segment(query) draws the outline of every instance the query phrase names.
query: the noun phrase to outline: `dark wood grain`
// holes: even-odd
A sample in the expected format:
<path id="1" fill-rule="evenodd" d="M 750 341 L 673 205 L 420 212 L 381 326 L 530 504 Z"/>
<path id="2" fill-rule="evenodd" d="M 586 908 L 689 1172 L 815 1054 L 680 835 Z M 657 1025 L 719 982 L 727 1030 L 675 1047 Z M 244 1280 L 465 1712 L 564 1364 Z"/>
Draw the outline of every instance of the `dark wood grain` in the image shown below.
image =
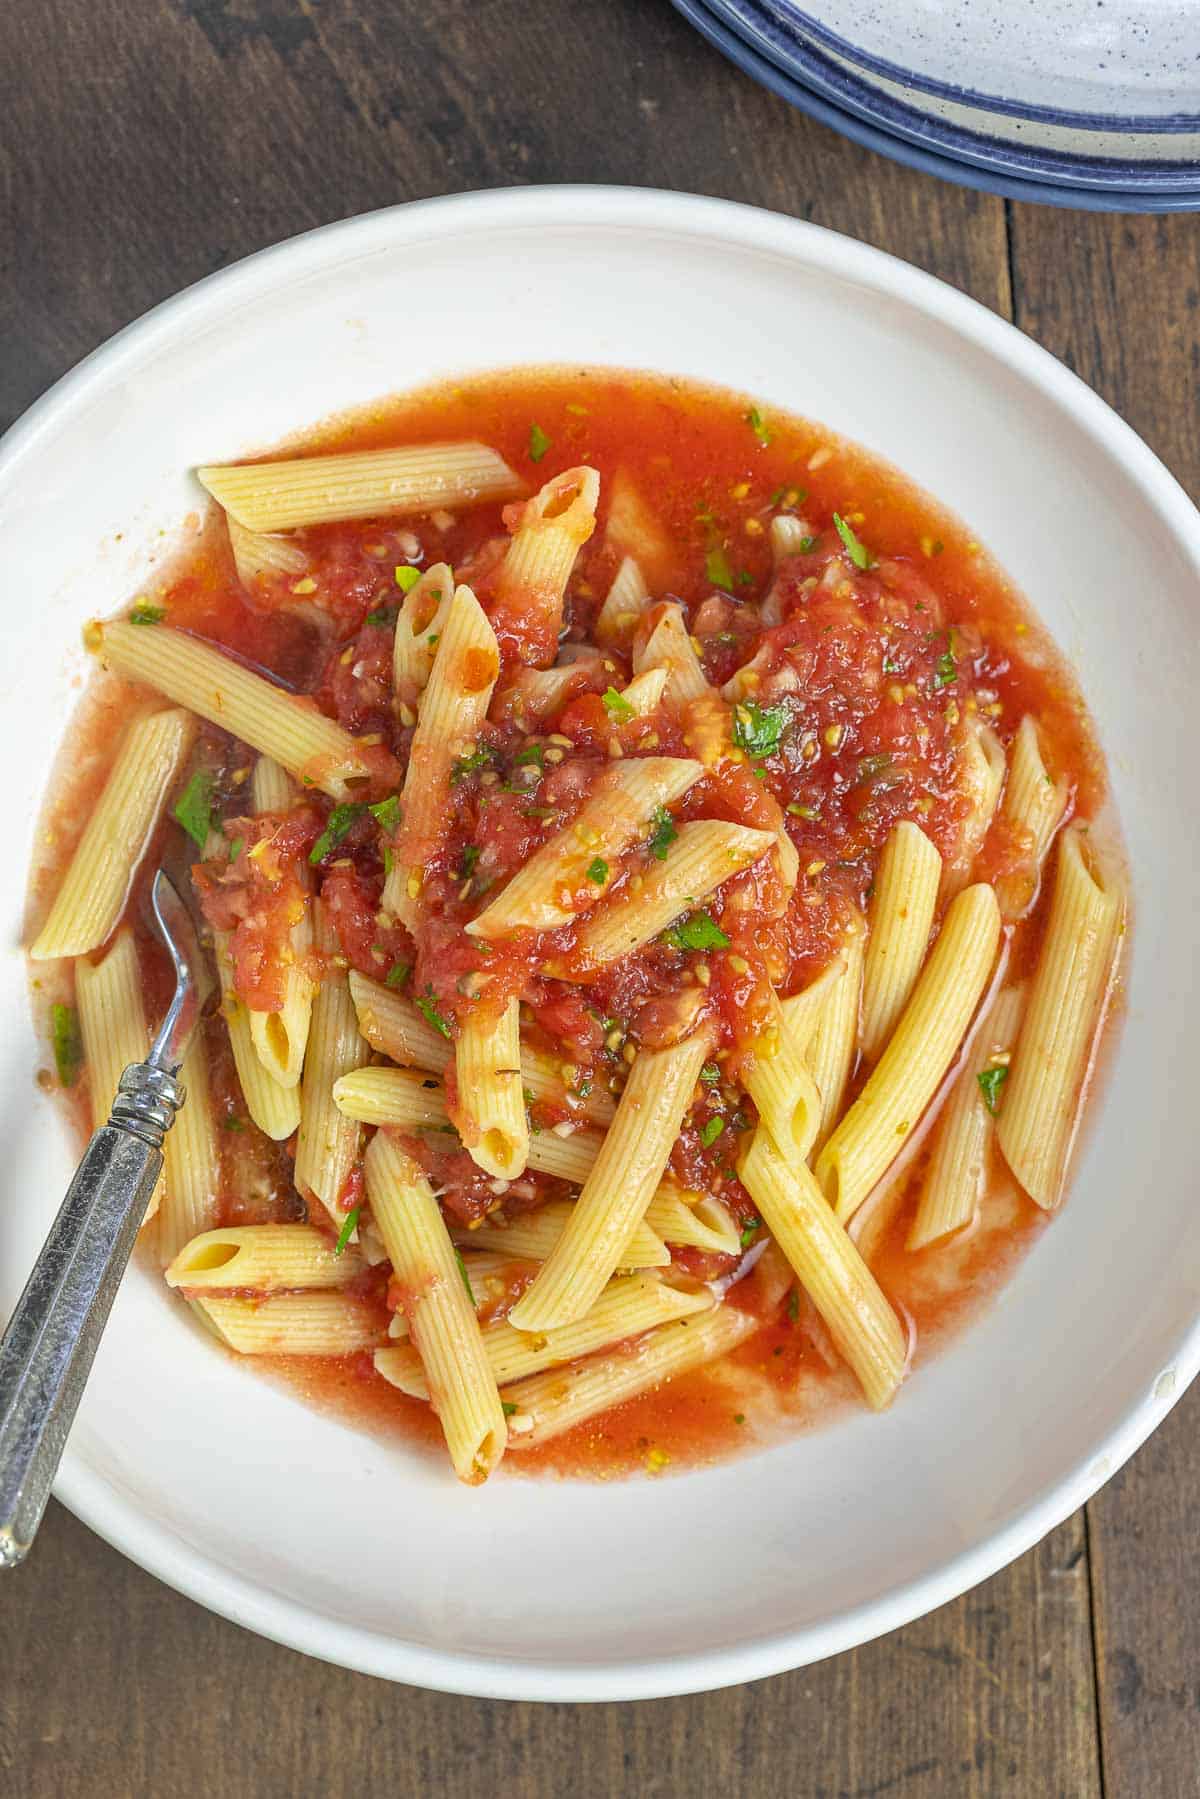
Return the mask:
<path id="1" fill-rule="evenodd" d="M 1193 1390 L 1142 1451 L 1089 1505 L 1089 1524 L 1104 1774 L 1108 1793 L 1162 1799 L 1196 1792 L 1200 1783 L 1200 1614 L 1195 1583 L 1195 1547 L 1200 1538 L 1200 1394 Z M 1193 497 L 1200 498 L 1200 231 L 1195 217 L 1166 219 L 1059 216 L 1020 206 L 1014 210 L 1012 240 L 1018 295 L 1017 320 L 1104 396 L 1156 450 Z M 1064 259 L 1076 278 L 1064 279 Z"/>
<path id="2" fill-rule="evenodd" d="M 46 0 L 0 9 L 0 423 L 8 421 L 79 357 L 160 298 L 263 245 L 338 217 L 428 194 L 533 181 L 613 181 L 690 189 L 772 207 L 854 234 L 934 271 L 1048 342 L 1117 403 L 1197 492 L 1195 221 L 1109 221 L 1014 208 L 1011 252 L 1004 204 L 914 175 L 857 148 L 793 112 L 725 64 L 660 0 L 438 0 Z M 213 1617 L 132 1567 L 54 1506 L 33 1561 L 4 1587 L 0 1789 L 39 1799 L 71 1794 L 180 1796 L 465 1794 L 498 1787 L 520 1799 L 646 1794 L 802 1796 L 1091 1795 L 1102 1792 L 1097 1677 L 1108 1793 L 1187 1793 L 1197 1762 L 1197 1625 L 1187 1608 L 1187 1550 L 1197 1527 L 1193 1401 L 1091 1508 L 1091 1572 L 1082 1514 L 978 1591 L 883 1641 L 809 1670 L 702 1698 L 584 1708 L 483 1703 L 405 1689 L 314 1663 Z"/>

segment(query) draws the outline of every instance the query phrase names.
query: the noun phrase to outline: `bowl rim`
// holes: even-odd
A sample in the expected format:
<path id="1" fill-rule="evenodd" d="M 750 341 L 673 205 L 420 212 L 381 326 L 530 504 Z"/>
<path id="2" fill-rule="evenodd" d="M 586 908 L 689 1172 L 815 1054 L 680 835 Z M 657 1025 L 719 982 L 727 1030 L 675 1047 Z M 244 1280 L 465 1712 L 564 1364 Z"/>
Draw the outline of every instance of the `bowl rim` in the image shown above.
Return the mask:
<path id="1" fill-rule="evenodd" d="M 933 276 L 855 239 L 770 211 L 719 199 L 652 189 L 564 184 L 473 192 L 406 203 L 329 224 L 261 250 L 169 298 L 117 333 L 57 381 L 0 439 L 0 504 L 8 474 L 87 397 L 148 351 L 164 348 L 183 329 L 280 283 L 394 247 L 397 237 L 455 235 L 478 228 L 617 229 L 765 252 L 836 279 L 852 281 L 919 311 L 1000 363 L 1059 407 L 1119 466 L 1200 573 L 1200 514 L 1175 478 L 1136 433 L 1074 373 L 1000 316 Z M 242 1578 L 145 1515 L 68 1447 L 55 1486 L 56 1495 L 80 1520 L 138 1565 L 210 1610 L 303 1653 L 359 1671 L 436 1690 L 476 1697 L 567 1702 L 664 1697 L 719 1688 L 801 1667 L 887 1633 L 940 1606 L 1000 1570 L 1063 1521 L 1133 1454 L 1200 1371 L 1200 1313 L 1182 1333 L 1169 1361 L 1177 1377 L 1169 1393 L 1148 1390 L 1069 1468 L 998 1528 L 938 1567 L 834 1619 L 714 1648 L 628 1662 L 561 1663 L 431 1648 L 344 1623 Z"/>

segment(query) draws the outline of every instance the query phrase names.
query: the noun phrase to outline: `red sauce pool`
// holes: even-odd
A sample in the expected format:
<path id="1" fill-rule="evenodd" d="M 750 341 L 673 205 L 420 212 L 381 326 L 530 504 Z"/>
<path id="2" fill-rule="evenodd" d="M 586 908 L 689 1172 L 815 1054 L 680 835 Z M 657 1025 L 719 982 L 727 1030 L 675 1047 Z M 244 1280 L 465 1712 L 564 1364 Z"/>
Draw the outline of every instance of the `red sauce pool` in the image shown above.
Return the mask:
<path id="1" fill-rule="evenodd" d="M 630 373 L 520 370 L 414 394 L 331 423 L 295 447 L 316 453 L 471 437 L 495 447 L 532 487 L 582 462 L 599 470 L 602 496 L 597 531 L 581 553 L 568 591 L 568 636 L 583 641 L 626 547 L 609 541 L 609 507 L 622 486 L 638 491 L 659 531 L 639 548 L 654 593 L 683 601 L 710 679 L 721 683 L 747 658 L 748 613 L 772 584 L 769 518 L 780 505 L 804 520 L 816 541 L 786 576 L 792 587 L 821 573 L 838 544 L 835 511 L 882 568 L 854 576 L 853 592 L 817 592 L 794 612 L 765 673 L 779 666 L 782 643 L 805 673 L 800 693 L 785 696 L 790 746 L 758 784 L 747 767 L 711 777 L 683 810 L 750 821 L 774 802 L 804 808 L 787 816 L 809 902 L 780 922 L 747 915 L 745 976 L 720 982 L 712 1000 L 728 1054 L 752 1031 L 765 968 L 790 992 L 824 965 L 850 907 L 862 905 L 882 843 L 898 818 L 914 817 L 943 850 L 952 847 L 962 808 L 952 777 L 963 715 L 978 710 L 1006 746 L 1026 711 L 1037 717 L 1049 766 L 1070 781 L 1073 811 L 1097 819 L 1107 796 L 1103 763 L 1076 683 L 1010 583 L 966 529 L 892 469 L 819 426 L 695 384 Z M 489 542 L 505 529 L 497 504 L 453 518 L 357 521 L 298 532 L 318 572 L 323 624 L 282 585 L 248 594 L 238 582 L 219 515 L 143 593 L 172 623 L 228 648 L 404 755 L 407 736 L 372 681 L 390 665 L 390 633 L 370 616 L 399 601 L 392 568 L 411 560 L 414 535 L 426 562 L 447 561 L 488 601 Z M 681 1378 L 535 1451 L 509 1455 L 505 1468 L 607 1477 L 691 1466 L 814 1424 L 857 1397 L 809 1306 L 769 1324 L 721 1366 Z M 350 833 L 323 879 L 350 960 L 377 978 L 397 961 L 415 959 L 414 985 L 449 1016 L 472 956 L 460 929 L 479 901 L 457 901 L 464 847 L 475 844 L 504 878 L 553 830 L 471 776 L 461 787 L 460 823 L 427 871 L 446 905 L 443 925 L 414 944 L 399 927 L 382 943 L 374 920 L 382 872 L 370 833 Z M 923 1163 L 919 1149 L 863 1228 L 864 1249 L 883 1287 L 914 1328 L 914 1370 L 987 1301 L 1047 1221 L 997 1170 L 975 1226 L 914 1257 L 903 1248 Z M 106 773 L 117 723 L 136 692 L 104 676 L 88 694 L 56 777 L 30 896 L 30 934 L 43 916 Z M 219 1028 L 211 1027 L 228 1223 L 301 1216 L 286 1149 L 266 1144 L 243 1114 Z M 344 1362 L 278 1361 L 273 1369 L 322 1407 L 429 1445 L 440 1439 L 430 1411 L 388 1387 L 361 1356 Z M 626 1020 L 678 972 L 678 958 L 654 945 L 600 981 L 605 1012 Z M 533 1012 L 549 1043 L 570 1042 L 573 1059 L 604 1073 L 604 1047 L 572 994 L 555 985 L 533 995 Z M 751 1209 L 733 1175 L 727 1142 L 705 1150 L 692 1130 L 675 1153 L 678 1174 L 716 1187 L 741 1217 Z M 569 703 L 566 721 L 579 754 L 607 758 L 611 724 L 595 690 L 584 687 Z M 152 1016 L 165 995 L 165 962 L 143 923 L 144 874 L 131 897 Z M 203 743 L 230 811 L 249 756 L 207 729 Z M 1012 935 L 1010 968 L 1031 965 L 1044 928 L 1044 897 Z M 530 950 L 519 943 L 488 960 L 519 991 L 530 981 Z M 528 651 L 518 619 L 501 636 L 506 678 L 518 671 Z M 34 1003 L 70 998 L 69 972 L 39 970 Z M 523 734 L 498 725 L 488 739 L 501 762 Z M 87 1117 L 82 1085 L 67 1096 L 81 1129 Z M 933 673 L 950 653 L 955 673 L 942 692 Z M 184 863 L 176 829 L 164 826 L 160 840 Z M 464 1189 L 456 1208 L 467 1218 L 483 1200 Z M 1006 848 L 991 841 L 984 862 L 1000 867 Z M 613 678 L 619 688 L 628 670 L 618 655 Z M 899 763 L 905 778 L 877 777 Z"/>

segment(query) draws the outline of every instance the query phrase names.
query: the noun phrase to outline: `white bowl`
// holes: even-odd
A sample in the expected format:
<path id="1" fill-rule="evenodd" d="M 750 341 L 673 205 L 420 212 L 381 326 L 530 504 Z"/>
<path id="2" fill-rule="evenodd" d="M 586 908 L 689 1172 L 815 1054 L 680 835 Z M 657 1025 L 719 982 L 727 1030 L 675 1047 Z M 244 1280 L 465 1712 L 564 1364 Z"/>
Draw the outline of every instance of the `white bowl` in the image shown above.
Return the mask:
<path id="1" fill-rule="evenodd" d="M 967 518 L 1019 581 L 1072 658 L 1101 723 L 1133 864 L 1138 918 L 1124 1032 L 1103 1113 L 1090 1133 L 1069 1202 L 983 1319 L 911 1380 L 888 1415 L 849 1412 L 828 1428 L 712 1470 L 606 1486 L 502 1477 L 483 1492 L 458 1488 L 439 1465 L 320 1416 L 212 1349 L 151 1278 L 134 1269 L 122 1290 L 61 1470 L 58 1494 L 81 1518 L 142 1565 L 214 1610 L 314 1655 L 412 1683 L 481 1695 L 562 1700 L 650 1697 L 739 1682 L 821 1658 L 902 1624 L 992 1573 L 1070 1513 L 1139 1445 L 1197 1371 L 1200 1234 L 1189 1114 L 1197 1078 L 1194 894 L 1200 859 L 1200 809 L 1193 802 L 1200 518 L 1154 456 L 1076 378 L 1009 326 L 950 288 L 851 240 L 755 210 L 665 193 L 566 188 L 492 193 L 412 205 L 326 228 L 218 274 L 123 332 L 39 402 L 0 450 L 0 539 L 9 584 L 0 714 L 6 776 L 2 997 L 10 1025 L 0 1056 L 9 1191 L 0 1226 L 0 1306 L 11 1305 L 65 1184 L 71 1158 L 49 1101 L 37 1095 L 20 938 L 25 872 L 36 811 L 82 668 L 81 621 L 124 600 L 200 498 L 190 467 L 260 448 L 325 414 L 454 370 L 538 361 L 640 366 L 707 378 L 816 417 L 890 458 Z"/>

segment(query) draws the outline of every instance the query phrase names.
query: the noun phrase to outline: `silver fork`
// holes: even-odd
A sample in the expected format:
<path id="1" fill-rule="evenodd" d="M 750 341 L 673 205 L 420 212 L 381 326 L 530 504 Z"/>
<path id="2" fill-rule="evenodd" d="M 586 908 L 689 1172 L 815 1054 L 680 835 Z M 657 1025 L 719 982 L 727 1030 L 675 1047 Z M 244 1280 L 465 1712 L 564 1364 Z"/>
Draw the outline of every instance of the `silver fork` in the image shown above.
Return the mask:
<path id="1" fill-rule="evenodd" d="M 212 982 L 188 911 L 172 882 L 160 868 L 150 891 L 154 919 L 173 962 L 176 980 L 173 997 L 146 1060 L 124 1070 L 108 1122 L 93 1135 L 0 1343 L 0 1567 L 16 1567 L 31 1546 L 109 1313 L 162 1166 L 163 1141 L 187 1095 L 176 1076 Z"/>

